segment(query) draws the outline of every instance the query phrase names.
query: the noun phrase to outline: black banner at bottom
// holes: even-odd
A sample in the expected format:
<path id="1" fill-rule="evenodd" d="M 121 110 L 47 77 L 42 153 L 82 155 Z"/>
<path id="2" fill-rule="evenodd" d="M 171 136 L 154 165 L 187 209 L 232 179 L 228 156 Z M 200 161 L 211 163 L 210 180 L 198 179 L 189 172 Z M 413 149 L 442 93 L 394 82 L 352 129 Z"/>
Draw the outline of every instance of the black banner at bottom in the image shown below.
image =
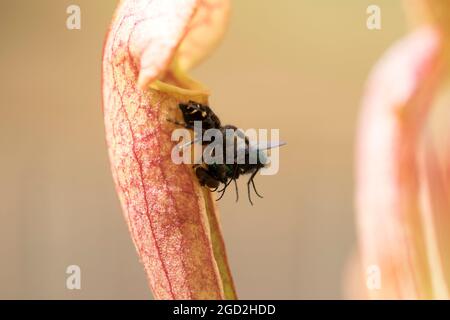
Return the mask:
<path id="1" fill-rule="evenodd" d="M 144 317 L 148 319 L 167 319 L 172 320 L 185 319 L 293 319 L 308 318 L 318 316 L 355 316 L 359 318 L 378 316 L 379 317 L 398 315 L 430 316 L 433 311 L 440 312 L 441 308 L 446 311 L 450 309 L 450 302 L 446 301 L 337 301 L 330 300 L 320 301 L 311 300 L 295 301 L 265 300 L 261 301 L 253 300 L 227 301 L 102 301 L 98 300 L 92 301 L 53 301 L 49 300 L 41 301 L 1 301 L 0 306 L 6 315 L 9 310 L 16 316 L 22 313 L 36 315 L 58 315 L 58 319 L 64 319 L 66 315 L 73 317 L 99 316 L 103 318 L 110 315 L 117 317 L 123 316 L 129 319 L 135 316 Z"/>

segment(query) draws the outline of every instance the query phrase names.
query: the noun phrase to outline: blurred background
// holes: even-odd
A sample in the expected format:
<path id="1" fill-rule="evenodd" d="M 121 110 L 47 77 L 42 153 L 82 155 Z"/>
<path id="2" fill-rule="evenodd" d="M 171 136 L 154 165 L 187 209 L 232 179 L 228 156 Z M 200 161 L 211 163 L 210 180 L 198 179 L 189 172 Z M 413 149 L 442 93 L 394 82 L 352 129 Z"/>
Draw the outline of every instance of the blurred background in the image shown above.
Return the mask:
<path id="1" fill-rule="evenodd" d="M 289 143 L 281 150 L 280 171 L 276 176 L 258 176 L 256 182 L 259 190 L 266 198 L 257 200 L 253 208 L 242 196 L 239 203 L 234 203 L 234 192 L 229 192 L 220 203 L 223 227 L 231 266 L 240 299 L 344 299 L 346 265 L 355 247 L 353 200 L 353 142 L 359 103 L 367 74 L 382 52 L 407 29 L 400 0 L 348 0 L 344 2 L 332 0 L 234 0 L 230 28 L 223 43 L 211 58 L 193 72 L 194 76 L 212 89 L 211 104 L 223 121 L 245 128 L 279 128 L 282 139 Z M 109 169 L 101 108 L 100 73 L 103 41 L 117 1 L 59 0 L 0 0 L 0 299 L 150 299 L 151 295 L 123 219 Z M 380 5 L 382 15 L 382 30 L 372 32 L 366 28 L 366 8 L 372 4 Z M 71 3 L 81 6 L 82 26 L 80 31 L 66 30 L 66 9 Z M 81 266 L 81 290 L 66 290 L 66 267 L 73 264 Z"/>

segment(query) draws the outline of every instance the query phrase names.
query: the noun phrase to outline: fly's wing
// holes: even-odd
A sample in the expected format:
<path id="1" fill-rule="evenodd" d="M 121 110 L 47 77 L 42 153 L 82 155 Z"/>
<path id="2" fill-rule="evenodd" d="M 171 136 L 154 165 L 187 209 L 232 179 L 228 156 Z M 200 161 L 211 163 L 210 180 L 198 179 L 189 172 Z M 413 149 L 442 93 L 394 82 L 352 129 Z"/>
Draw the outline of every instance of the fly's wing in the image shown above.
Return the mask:
<path id="1" fill-rule="evenodd" d="M 260 150 L 268 150 L 280 147 L 286 145 L 287 143 L 283 141 L 270 141 L 265 145 L 263 145 L 263 146 L 258 149 Z"/>
<path id="2" fill-rule="evenodd" d="M 236 163 L 240 164 L 245 163 L 245 154 L 248 144 L 247 138 L 243 132 L 239 132 L 238 129 L 232 139 L 225 139 L 226 147 L 225 151 L 227 159 L 225 159 L 227 164 L 234 164 Z M 234 153 L 231 156 L 229 153 L 230 151 Z M 233 159 L 228 159 L 230 157 Z"/>
<path id="3" fill-rule="evenodd" d="M 269 141 L 261 145 L 255 144 L 250 143 L 246 153 L 244 149 L 238 149 L 236 160 L 238 164 L 245 164 L 247 161 L 250 164 L 256 164 L 258 158 L 260 163 L 265 164 L 269 162 L 265 151 L 286 145 L 288 143 L 281 141 L 275 141 L 273 142 Z"/>

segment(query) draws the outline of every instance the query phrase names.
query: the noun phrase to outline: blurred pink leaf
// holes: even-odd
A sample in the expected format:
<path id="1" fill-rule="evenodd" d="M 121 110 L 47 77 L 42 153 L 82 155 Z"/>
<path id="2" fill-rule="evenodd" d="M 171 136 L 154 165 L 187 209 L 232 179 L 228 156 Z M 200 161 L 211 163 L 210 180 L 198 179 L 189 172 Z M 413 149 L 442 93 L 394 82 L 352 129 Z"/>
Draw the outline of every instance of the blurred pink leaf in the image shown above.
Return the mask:
<path id="1" fill-rule="evenodd" d="M 434 210 L 427 205 L 429 191 L 437 186 L 435 182 L 427 179 L 428 167 L 424 175 L 422 163 L 423 155 L 430 151 L 422 147 L 427 120 L 441 77 L 442 65 L 442 38 L 438 29 L 431 27 L 422 27 L 395 45 L 384 56 L 374 69 L 370 78 L 363 103 L 357 142 L 357 188 L 356 203 L 358 218 L 360 249 L 363 271 L 372 265 L 380 266 L 382 283 L 380 290 L 369 290 L 369 295 L 374 298 L 448 298 L 448 293 L 443 278 L 443 269 L 439 259 L 433 258 L 433 252 L 440 254 L 437 245 L 433 214 Z"/>

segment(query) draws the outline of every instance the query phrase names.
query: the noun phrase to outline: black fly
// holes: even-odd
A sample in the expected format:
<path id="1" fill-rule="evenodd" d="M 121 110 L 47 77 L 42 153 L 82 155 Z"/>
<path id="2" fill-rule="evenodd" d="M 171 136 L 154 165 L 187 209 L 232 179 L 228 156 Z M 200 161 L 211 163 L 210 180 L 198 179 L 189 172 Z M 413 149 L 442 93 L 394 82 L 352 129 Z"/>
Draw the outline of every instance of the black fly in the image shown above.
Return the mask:
<path id="1" fill-rule="evenodd" d="M 217 191 L 221 193 L 217 200 L 221 199 L 230 183 L 234 182 L 236 190 L 236 201 L 238 201 L 239 195 L 236 180 L 242 175 L 251 174 L 247 184 L 249 201 L 253 205 L 251 197 L 250 186 L 251 185 L 257 196 L 263 198 L 257 191 L 255 186 L 254 179 L 257 174 L 266 164 L 267 160 L 262 150 L 257 150 L 249 143 L 249 139 L 245 136 L 243 132 L 231 125 L 222 126 L 220 120 L 209 106 L 200 104 L 190 100 L 187 104 L 178 104 L 183 116 L 184 123 L 179 123 L 175 121 L 169 120 L 170 121 L 183 126 L 189 129 L 194 129 L 195 122 L 201 122 L 203 134 L 207 129 L 218 129 L 222 134 L 223 140 L 223 154 L 225 158 L 227 150 L 226 131 L 228 129 L 234 130 L 236 134 L 233 141 L 234 155 L 234 159 L 232 163 L 226 163 L 220 164 L 216 163 L 199 165 L 194 166 L 195 172 L 200 184 L 207 187 L 212 191 Z M 241 146 L 245 148 L 242 153 L 245 159 L 238 159 L 238 139 L 241 139 Z M 256 153 L 256 161 L 250 161 L 250 155 L 252 152 Z M 203 146 L 209 144 L 213 141 L 202 141 Z M 224 185 L 219 191 L 220 184 Z M 280 144 L 272 147 L 276 147 L 282 145 Z M 194 140 L 192 143 L 198 140 Z"/>

